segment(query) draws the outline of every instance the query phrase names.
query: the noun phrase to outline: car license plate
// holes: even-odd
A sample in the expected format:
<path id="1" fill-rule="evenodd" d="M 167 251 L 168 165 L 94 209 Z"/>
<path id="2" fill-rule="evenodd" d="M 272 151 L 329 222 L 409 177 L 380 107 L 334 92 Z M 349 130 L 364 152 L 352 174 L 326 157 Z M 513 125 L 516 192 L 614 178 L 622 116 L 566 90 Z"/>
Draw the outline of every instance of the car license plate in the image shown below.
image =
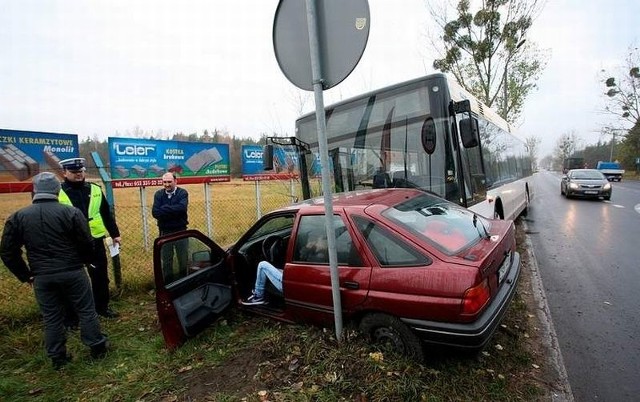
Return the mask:
<path id="1" fill-rule="evenodd" d="M 598 194 L 598 191 L 588 190 L 584 191 L 585 194 Z"/>
<path id="2" fill-rule="evenodd" d="M 498 271 L 498 283 L 501 283 L 506 275 L 509 269 L 511 258 L 511 254 L 509 253 L 506 257 L 502 265 L 501 266 Z"/>

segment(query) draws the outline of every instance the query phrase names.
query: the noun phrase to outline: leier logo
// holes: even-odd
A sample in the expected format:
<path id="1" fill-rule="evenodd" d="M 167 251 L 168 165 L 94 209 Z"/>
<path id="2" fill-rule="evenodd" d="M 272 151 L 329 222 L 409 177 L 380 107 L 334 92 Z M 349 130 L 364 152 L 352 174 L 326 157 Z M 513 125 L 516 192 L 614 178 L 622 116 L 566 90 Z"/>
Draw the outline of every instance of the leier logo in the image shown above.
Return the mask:
<path id="1" fill-rule="evenodd" d="M 263 156 L 263 151 L 259 150 L 245 150 L 244 153 L 246 159 L 261 159 Z"/>
<path id="2" fill-rule="evenodd" d="M 144 144 L 146 145 L 134 144 L 121 144 L 115 143 L 114 148 L 115 154 L 119 156 L 154 156 L 156 152 L 156 147 L 153 145 Z"/>

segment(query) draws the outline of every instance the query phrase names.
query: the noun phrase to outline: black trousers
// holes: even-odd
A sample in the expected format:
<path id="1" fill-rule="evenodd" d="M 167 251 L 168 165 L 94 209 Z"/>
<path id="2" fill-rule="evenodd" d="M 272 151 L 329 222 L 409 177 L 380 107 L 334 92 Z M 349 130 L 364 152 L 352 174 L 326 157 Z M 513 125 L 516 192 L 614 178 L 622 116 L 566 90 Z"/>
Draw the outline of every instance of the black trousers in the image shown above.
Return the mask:
<path id="1" fill-rule="evenodd" d="M 87 271 L 91 280 L 91 286 L 95 308 L 98 313 L 104 312 L 108 309 L 110 297 L 109 289 L 108 262 L 106 255 L 106 250 L 104 244 L 104 237 L 102 238 L 94 239 L 94 250 L 93 257 L 91 261 L 91 266 L 87 267 Z M 78 322 L 78 318 L 71 307 L 66 305 L 65 325 L 70 326 L 75 326 Z"/>
<path id="2" fill-rule="evenodd" d="M 165 244 L 161 250 L 162 262 L 162 267 L 165 283 L 169 283 L 187 276 L 188 248 L 188 239 L 182 239 L 171 243 Z M 181 229 L 171 230 L 160 230 L 160 236 L 162 236 L 184 230 L 186 230 L 186 228 Z M 177 260 L 177 268 L 174 263 L 174 254 Z"/>
<path id="3" fill-rule="evenodd" d="M 95 306 L 97 312 L 103 312 L 107 310 L 109 306 L 110 295 L 109 290 L 108 262 L 106 254 L 106 250 L 104 244 L 104 238 L 100 238 L 98 239 L 94 239 L 94 252 L 91 264 L 93 267 L 88 267 L 88 272 L 91 279 L 91 283 Z"/>

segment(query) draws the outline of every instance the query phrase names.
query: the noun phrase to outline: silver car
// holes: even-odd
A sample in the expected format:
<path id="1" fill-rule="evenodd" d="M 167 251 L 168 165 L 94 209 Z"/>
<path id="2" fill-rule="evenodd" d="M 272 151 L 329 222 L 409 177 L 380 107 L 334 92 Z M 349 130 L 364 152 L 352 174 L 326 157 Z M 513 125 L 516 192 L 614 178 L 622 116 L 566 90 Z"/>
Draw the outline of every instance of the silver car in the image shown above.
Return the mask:
<path id="1" fill-rule="evenodd" d="M 605 200 L 610 200 L 612 192 L 612 186 L 604 175 L 599 171 L 595 169 L 574 169 L 568 171 L 566 175 L 563 175 L 560 185 L 561 194 L 568 198 L 573 197 L 596 198 L 602 197 Z"/>

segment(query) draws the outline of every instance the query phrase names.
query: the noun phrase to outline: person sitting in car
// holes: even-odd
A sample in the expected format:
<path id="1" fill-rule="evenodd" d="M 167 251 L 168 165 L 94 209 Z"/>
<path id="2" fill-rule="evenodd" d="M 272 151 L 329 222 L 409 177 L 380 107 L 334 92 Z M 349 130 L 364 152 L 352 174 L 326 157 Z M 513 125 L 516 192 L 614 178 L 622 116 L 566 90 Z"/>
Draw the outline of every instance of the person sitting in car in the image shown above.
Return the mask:
<path id="1" fill-rule="evenodd" d="M 267 283 L 267 279 L 281 294 L 283 291 L 282 279 L 283 275 L 283 270 L 276 267 L 269 261 L 263 260 L 258 263 L 254 288 L 250 297 L 240 303 L 244 305 L 261 305 L 266 303 L 265 294 L 265 290 Z M 310 232 L 307 243 L 300 252 L 300 258 L 302 261 L 315 262 L 328 262 L 328 248 L 325 234 L 320 230 Z"/>

